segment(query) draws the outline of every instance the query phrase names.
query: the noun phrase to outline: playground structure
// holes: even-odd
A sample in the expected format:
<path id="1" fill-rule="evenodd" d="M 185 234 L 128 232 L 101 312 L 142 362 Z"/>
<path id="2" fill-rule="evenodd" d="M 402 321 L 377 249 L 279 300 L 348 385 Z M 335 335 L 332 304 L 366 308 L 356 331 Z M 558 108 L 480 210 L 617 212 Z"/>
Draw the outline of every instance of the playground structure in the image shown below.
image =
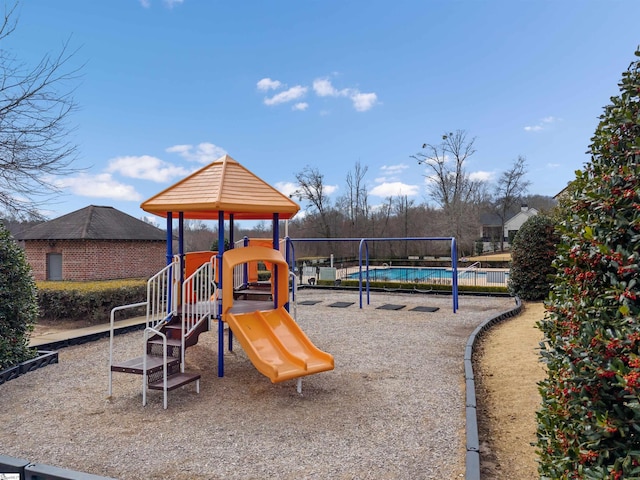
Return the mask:
<path id="1" fill-rule="evenodd" d="M 301 391 L 301 377 L 334 369 L 333 356 L 316 348 L 289 314 L 289 271 L 287 262 L 279 251 L 279 219 L 288 220 L 299 211 L 298 205 L 251 173 L 230 157 L 225 155 L 141 204 L 143 210 L 167 219 L 167 266 L 147 282 L 147 301 L 114 308 L 111 314 L 111 330 L 109 346 L 109 397 L 113 389 L 113 372 L 136 374 L 142 376 L 142 404 L 146 405 L 147 389 L 163 390 L 163 407 L 167 409 L 167 392 L 194 382 L 199 393 L 200 374 L 186 371 L 185 350 L 196 343 L 200 334 L 211 329 L 216 319 L 218 335 L 218 377 L 224 376 L 224 324 L 228 325 L 228 349 L 232 351 L 234 334 L 257 369 L 274 383 L 296 378 L 298 391 Z M 114 361 L 114 318 L 117 311 L 146 305 L 147 320 L 144 332 L 144 349 L 141 356 L 123 361 Z M 225 219 L 229 222 L 230 242 L 233 246 L 234 220 L 268 220 L 273 221 L 273 238 L 270 248 L 262 245 L 224 251 L 225 237 Z M 184 219 L 218 220 L 218 252 L 198 252 L 188 255 L 184 251 Z M 262 261 L 272 269 L 269 286 L 248 280 L 257 275 L 257 261 Z M 178 253 L 173 252 L 173 227 L 174 213 L 178 221 Z M 296 276 L 292 276 L 294 296 Z"/>
<path id="2" fill-rule="evenodd" d="M 146 201 L 140 206 L 146 211 L 167 219 L 167 266 L 148 281 L 146 302 L 116 307 L 111 314 L 111 329 L 109 353 L 109 396 L 113 389 L 113 372 L 136 374 L 142 376 L 142 404 L 146 405 L 147 389 L 163 391 L 163 405 L 167 408 L 167 392 L 194 382 L 199 393 L 200 374 L 186 371 L 185 351 L 197 343 L 199 336 L 217 324 L 217 353 L 218 377 L 224 376 L 225 330 L 228 336 L 227 350 L 232 352 L 234 336 L 257 370 L 275 383 L 296 378 L 299 393 L 302 377 L 334 369 L 333 357 L 315 346 L 289 313 L 289 304 L 295 302 L 297 276 L 288 267 L 295 264 L 295 242 L 328 240 L 324 239 L 279 239 L 279 221 L 291 219 L 300 209 L 297 204 L 258 178 L 231 158 L 226 155 Z M 144 332 L 144 348 L 141 356 L 123 361 L 114 361 L 114 314 L 122 309 L 146 306 L 147 320 Z M 452 306 L 454 314 L 458 309 L 456 240 L 452 237 L 418 237 L 414 238 L 384 238 L 330 239 L 334 241 L 359 241 L 359 282 L 360 308 L 363 308 L 363 294 L 366 289 L 366 302 L 370 303 L 369 244 L 378 241 L 445 241 L 450 243 L 452 276 Z M 220 251 L 184 252 L 184 219 L 210 220 L 216 218 L 218 222 L 218 243 Z M 233 237 L 235 220 L 265 220 L 270 218 L 273 223 L 273 239 L 244 239 L 236 244 Z M 261 281 L 258 275 L 258 261 L 270 272 L 270 279 Z M 174 252 L 173 223 L 178 218 L 178 253 Z M 228 221 L 230 250 L 224 252 L 226 223 Z"/>

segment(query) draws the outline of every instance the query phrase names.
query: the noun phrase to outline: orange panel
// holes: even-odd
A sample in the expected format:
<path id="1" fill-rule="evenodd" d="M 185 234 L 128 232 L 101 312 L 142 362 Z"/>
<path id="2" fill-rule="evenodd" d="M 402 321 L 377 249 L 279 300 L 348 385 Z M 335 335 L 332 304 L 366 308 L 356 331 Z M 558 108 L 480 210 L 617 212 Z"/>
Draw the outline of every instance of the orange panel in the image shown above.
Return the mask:
<path id="1" fill-rule="evenodd" d="M 289 272 L 287 262 L 279 251 L 270 248 L 249 246 L 247 247 L 234 249 L 224 252 L 222 260 L 222 275 L 223 281 L 222 288 L 223 292 L 222 296 L 223 300 L 223 314 L 230 310 L 233 304 L 233 269 L 236 265 L 258 261 L 270 262 L 279 266 L 277 276 L 273 275 L 271 279 L 272 291 L 278 290 L 278 307 L 283 306 L 288 302 L 289 282 Z"/>
<path id="2" fill-rule="evenodd" d="M 210 261 L 213 256 L 217 255 L 217 252 L 213 251 L 199 251 L 195 252 L 189 252 L 184 255 L 184 279 L 188 278 L 200 267 L 204 264 Z M 184 303 L 193 303 L 195 300 L 194 292 L 188 290 L 185 294 Z M 216 271 L 218 262 L 216 258 Z"/>

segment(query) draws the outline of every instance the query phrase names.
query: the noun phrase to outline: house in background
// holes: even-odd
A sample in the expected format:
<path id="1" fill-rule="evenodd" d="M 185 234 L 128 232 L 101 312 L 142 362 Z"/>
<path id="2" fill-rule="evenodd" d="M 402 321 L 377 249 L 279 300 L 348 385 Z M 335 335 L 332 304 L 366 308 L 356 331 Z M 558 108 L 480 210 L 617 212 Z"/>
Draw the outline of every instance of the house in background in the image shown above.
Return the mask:
<path id="1" fill-rule="evenodd" d="M 92 205 L 55 219 L 34 226 L 16 234 L 14 238 L 23 247 L 28 262 L 31 266 L 35 280 L 62 280 L 83 281 L 134 278 L 149 278 L 163 268 L 166 264 L 166 232 L 111 207 Z"/>
<path id="2" fill-rule="evenodd" d="M 504 229 L 504 236 L 506 241 L 512 240 L 517 232 L 527 220 L 533 216 L 537 215 L 539 213 L 537 209 L 529 207 L 526 205 L 522 205 L 520 211 L 511 217 L 505 222 Z"/>
<path id="3" fill-rule="evenodd" d="M 480 216 L 481 226 L 481 240 L 483 248 L 482 252 L 493 252 L 500 249 L 501 235 L 504 242 L 504 248 L 509 248 L 510 244 L 509 242 L 521 227 L 529 218 L 538 214 L 538 210 L 523 204 L 519 211 L 511 216 L 505 221 L 503 227 L 501 217 L 494 213 L 486 213 Z"/>

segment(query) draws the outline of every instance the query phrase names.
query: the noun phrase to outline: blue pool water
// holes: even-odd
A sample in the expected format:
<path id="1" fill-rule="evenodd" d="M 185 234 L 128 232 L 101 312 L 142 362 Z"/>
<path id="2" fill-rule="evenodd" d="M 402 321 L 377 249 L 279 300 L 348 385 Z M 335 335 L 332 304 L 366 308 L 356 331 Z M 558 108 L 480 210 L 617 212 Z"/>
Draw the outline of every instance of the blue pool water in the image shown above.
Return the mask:
<path id="1" fill-rule="evenodd" d="M 389 268 L 378 268 L 369 270 L 369 277 L 370 281 L 388 281 L 411 282 L 427 282 L 434 279 L 452 279 L 452 270 L 444 268 L 413 268 L 391 267 Z M 482 277 L 486 276 L 486 272 L 471 270 L 470 271 L 458 269 L 458 278 L 474 278 L 475 276 Z M 348 275 L 350 279 L 359 279 L 359 272 Z M 366 273 L 363 268 L 363 280 L 366 279 Z"/>

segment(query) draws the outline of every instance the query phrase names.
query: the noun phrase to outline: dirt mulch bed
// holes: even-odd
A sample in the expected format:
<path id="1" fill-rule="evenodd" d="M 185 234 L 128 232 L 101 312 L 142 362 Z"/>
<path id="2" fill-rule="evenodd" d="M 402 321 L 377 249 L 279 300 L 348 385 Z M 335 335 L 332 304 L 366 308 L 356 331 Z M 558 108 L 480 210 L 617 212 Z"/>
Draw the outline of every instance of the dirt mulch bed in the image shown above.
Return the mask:
<path id="1" fill-rule="evenodd" d="M 1 453 L 34 462 L 123 479 L 205 479 L 320 478 L 423 479 L 452 480 L 464 477 L 464 373 L 462 357 L 468 336 L 481 322 L 513 307 L 513 299 L 467 296 L 460 298 L 460 311 L 451 313 L 451 297 L 375 293 L 371 305 L 359 310 L 353 292 L 301 291 L 299 300 L 314 300 L 320 303 L 298 307 L 298 324 L 317 346 L 334 355 L 336 370 L 305 377 L 302 396 L 296 392 L 295 380 L 273 385 L 255 369 L 237 343 L 233 352 L 225 352 L 225 377 L 217 378 L 217 336 L 214 331 L 201 335 L 199 343 L 187 351 L 187 369 L 202 374 L 200 395 L 191 385 L 169 393 L 169 409 L 163 410 L 161 392 L 149 392 L 147 407 L 142 407 L 140 376 L 115 374 L 113 397 L 106 397 L 108 373 L 108 338 L 60 350 L 60 363 L 29 373 L 2 385 L 0 393 L 4 407 L 0 412 Z M 143 352 L 142 332 L 134 332 L 116 337 L 114 359 L 129 359 Z M 388 311 L 375 308 L 385 304 L 404 304 L 404 309 Z M 328 306 L 341 299 L 355 304 L 339 309 Z M 435 313 L 411 311 L 416 306 L 438 307 Z"/>
<path id="2" fill-rule="evenodd" d="M 536 412 L 540 404 L 537 382 L 543 379 L 545 374 L 543 366 L 539 361 L 539 344 L 543 334 L 534 325 L 545 316 L 543 302 L 528 302 L 520 315 L 492 328 L 481 340 L 474 359 L 474 372 L 476 387 L 478 420 L 481 450 L 480 454 L 482 479 L 538 479 L 536 454 L 534 445 L 536 441 Z"/>

